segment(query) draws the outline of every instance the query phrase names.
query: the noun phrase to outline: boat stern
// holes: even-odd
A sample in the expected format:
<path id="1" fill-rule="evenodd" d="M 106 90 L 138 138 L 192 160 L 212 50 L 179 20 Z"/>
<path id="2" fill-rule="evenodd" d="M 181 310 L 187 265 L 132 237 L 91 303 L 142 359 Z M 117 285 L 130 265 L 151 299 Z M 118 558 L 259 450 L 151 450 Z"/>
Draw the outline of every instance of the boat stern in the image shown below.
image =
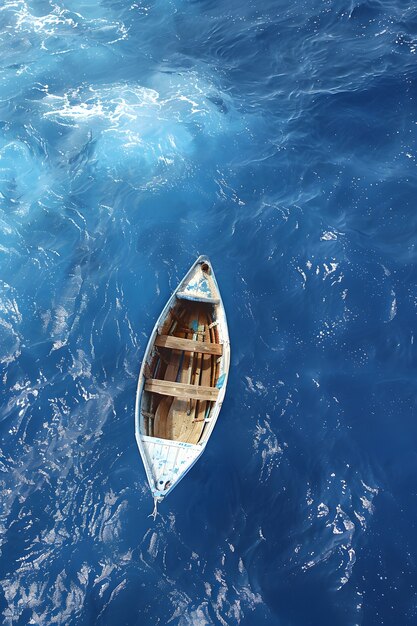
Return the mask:
<path id="1" fill-rule="evenodd" d="M 203 451 L 203 446 L 142 435 L 140 438 L 140 446 L 148 480 L 153 498 L 159 502 L 163 500 L 192 467 Z"/>

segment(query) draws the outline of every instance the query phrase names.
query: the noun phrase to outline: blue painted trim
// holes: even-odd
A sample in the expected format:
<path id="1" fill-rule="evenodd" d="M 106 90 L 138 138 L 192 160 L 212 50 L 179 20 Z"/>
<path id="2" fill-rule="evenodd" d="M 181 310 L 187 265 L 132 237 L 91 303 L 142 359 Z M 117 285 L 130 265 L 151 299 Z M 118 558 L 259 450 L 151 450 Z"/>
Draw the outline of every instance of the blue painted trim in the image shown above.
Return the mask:
<path id="1" fill-rule="evenodd" d="M 219 378 L 216 385 L 217 388 L 220 389 L 222 388 L 225 378 L 225 374 L 222 374 Z"/>

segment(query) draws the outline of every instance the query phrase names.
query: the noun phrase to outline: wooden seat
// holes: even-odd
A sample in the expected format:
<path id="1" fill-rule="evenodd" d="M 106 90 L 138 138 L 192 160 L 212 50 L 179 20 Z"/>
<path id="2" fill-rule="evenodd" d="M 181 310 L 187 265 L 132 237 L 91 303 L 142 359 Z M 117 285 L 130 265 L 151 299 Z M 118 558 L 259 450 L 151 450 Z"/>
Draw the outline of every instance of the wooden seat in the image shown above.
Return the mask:
<path id="1" fill-rule="evenodd" d="M 221 356 L 223 352 L 223 346 L 220 344 L 190 340 L 170 335 L 158 335 L 155 340 L 155 345 L 158 347 L 164 347 L 179 350 L 207 354 L 211 354 Z"/>
<path id="2" fill-rule="evenodd" d="M 218 398 L 219 391 L 216 387 L 200 386 L 189 384 L 173 382 L 165 380 L 148 379 L 145 384 L 145 390 L 151 392 L 183 399 L 189 399 L 214 401 Z"/>
<path id="3" fill-rule="evenodd" d="M 195 302 L 205 303 L 215 305 L 220 305 L 220 299 L 218 298 L 208 297 L 200 295 L 192 295 L 191 293 L 181 292 L 177 292 L 176 297 L 180 300 L 187 300 Z"/>

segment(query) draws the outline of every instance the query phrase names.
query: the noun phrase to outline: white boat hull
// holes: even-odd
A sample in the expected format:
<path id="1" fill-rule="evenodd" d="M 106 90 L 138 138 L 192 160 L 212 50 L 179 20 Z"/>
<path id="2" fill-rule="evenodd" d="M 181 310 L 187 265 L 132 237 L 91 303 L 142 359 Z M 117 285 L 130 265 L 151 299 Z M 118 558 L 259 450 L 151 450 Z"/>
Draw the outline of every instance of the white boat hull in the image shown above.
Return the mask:
<path id="1" fill-rule="evenodd" d="M 169 494 L 191 468 L 203 452 L 212 433 L 222 405 L 226 389 L 230 360 L 230 345 L 226 317 L 218 286 L 209 259 L 205 257 L 199 257 L 174 292 L 164 308 L 151 334 L 145 353 L 138 381 L 135 412 L 135 429 L 136 439 L 152 494 L 156 501 L 160 501 Z M 212 312 L 213 323 L 205 329 L 216 327 L 217 342 L 221 345 L 221 356 L 212 358 L 212 363 L 216 363 L 216 376 L 211 378 L 211 383 L 218 394 L 215 402 L 203 402 L 207 408 L 202 419 L 194 419 L 192 423 L 201 422 L 202 435 L 198 442 L 175 440 L 167 435 L 165 437 L 155 436 L 149 423 L 155 423 L 155 415 L 148 412 L 147 407 L 153 400 L 146 389 L 149 376 L 150 363 L 159 357 L 159 352 L 155 345 L 157 338 L 179 301 L 182 307 L 202 307 Z M 202 390 L 208 387 L 199 387 L 197 383 L 195 389 Z M 201 348 L 201 343 L 196 344 L 196 351 Z M 204 358 L 192 355 L 189 359 Z M 190 363 L 189 369 L 190 375 L 193 369 Z M 189 419 L 186 412 L 183 419 Z M 198 367 L 194 360 L 194 369 Z M 195 338 L 199 332 L 196 328 Z"/>

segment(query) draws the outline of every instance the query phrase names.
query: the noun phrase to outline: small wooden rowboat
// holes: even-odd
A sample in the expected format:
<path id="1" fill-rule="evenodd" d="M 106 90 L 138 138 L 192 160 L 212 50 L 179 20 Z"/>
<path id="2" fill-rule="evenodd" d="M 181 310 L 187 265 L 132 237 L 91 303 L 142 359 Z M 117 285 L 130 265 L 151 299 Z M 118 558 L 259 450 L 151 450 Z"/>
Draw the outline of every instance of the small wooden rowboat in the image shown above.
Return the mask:
<path id="1" fill-rule="evenodd" d="M 145 354 L 138 380 L 135 415 L 135 429 L 137 442 L 155 503 L 162 500 L 178 483 L 191 468 L 203 452 L 217 420 L 225 393 L 230 361 L 230 347 L 226 317 L 217 282 L 209 258 L 200 256 L 180 283 L 163 310 L 152 332 Z"/>

